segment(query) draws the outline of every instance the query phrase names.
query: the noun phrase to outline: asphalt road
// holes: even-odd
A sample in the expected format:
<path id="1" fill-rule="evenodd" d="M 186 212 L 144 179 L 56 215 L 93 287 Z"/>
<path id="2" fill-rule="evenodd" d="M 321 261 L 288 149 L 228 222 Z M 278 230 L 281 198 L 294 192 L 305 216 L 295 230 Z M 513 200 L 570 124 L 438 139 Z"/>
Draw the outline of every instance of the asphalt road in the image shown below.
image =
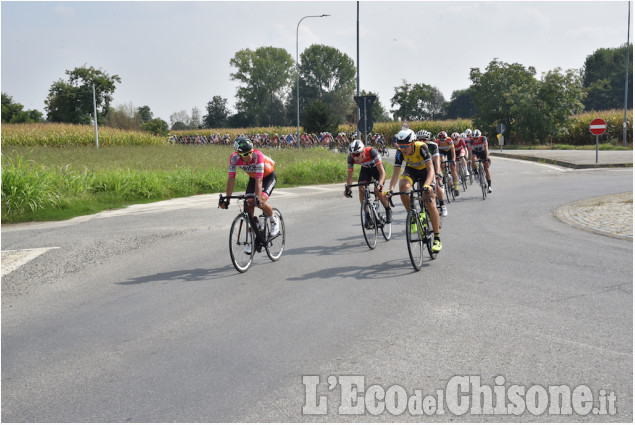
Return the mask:
<path id="1" fill-rule="evenodd" d="M 632 169 L 569 170 L 549 165 L 495 158 L 493 193 L 484 201 L 474 184 L 451 205 L 442 230 L 443 251 L 418 273 L 411 267 L 404 238 L 405 211 L 398 206 L 394 215 L 393 240 L 379 241 L 377 250 L 368 250 L 359 227 L 359 203 L 342 196 L 343 184 L 275 190 L 271 203 L 283 212 L 287 229 L 287 245 L 281 261 L 274 263 L 261 253 L 248 273 L 238 274 L 231 264 L 227 248 L 228 228 L 237 211 L 216 209 L 217 195 L 138 206 L 58 223 L 2 226 L 2 250 L 47 248 L 2 278 L 2 422 L 162 422 L 539 421 L 544 422 L 633 421 L 633 242 L 585 232 L 557 220 L 552 214 L 558 206 L 577 200 L 633 190 Z M 541 399 L 554 386 L 565 386 L 586 401 L 585 387 L 589 387 L 597 410 L 585 414 L 584 403 L 571 414 L 552 415 Z M 391 398 L 382 410 L 382 390 L 393 396 L 399 387 L 410 395 L 433 395 L 444 410 L 427 417 Z M 481 414 L 471 396 L 489 391 L 503 396 L 510 413 Z M 467 376 L 474 386 L 458 388 L 471 408 L 465 413 L 451 401 L 458 395 L 453 384 Z M 347 402 L 348 381 L 362 379 L 358 403 Z M 513 394 L 521 386 L 531 401 L 519 404 Z M 366 413 L 353 415 L 355 405 Z"/>

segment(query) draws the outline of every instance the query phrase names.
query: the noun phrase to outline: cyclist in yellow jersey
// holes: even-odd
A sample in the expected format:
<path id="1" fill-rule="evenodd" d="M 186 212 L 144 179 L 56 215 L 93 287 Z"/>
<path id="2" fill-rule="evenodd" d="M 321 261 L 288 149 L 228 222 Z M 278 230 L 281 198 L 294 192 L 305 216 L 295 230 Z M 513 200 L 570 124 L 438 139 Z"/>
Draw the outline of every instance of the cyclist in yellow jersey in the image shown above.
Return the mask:
<path id="1" fill-rule="evenodd" d="M 402 129 L 396 136 L 396 144 L 398 149 L 396 153 L 393 173 L 389 187 L 389 194 L 393 189 L 398 179 L 399 181 L 399 192 L 411 190 L 415 181 L 422 180 L 429 196 L 426 200 L 426 205 L 429 212 L 434 233 L 434 240 L 432 250 L 438 253 L 443 248 L 440 239 L 440 226 L 439 213 L 436 207 L 436 200 L 434 186 L 435 175 L 434 168 L 426 142 L 415 141 L 417 137 L 413 130 L 407 129 Z M 407 212 L 410 208 L 410 199 L 408 195 L 402 194 L 401 199 Z M 407 163 L 404 172 L 400 175 L 402 162 Z"/>

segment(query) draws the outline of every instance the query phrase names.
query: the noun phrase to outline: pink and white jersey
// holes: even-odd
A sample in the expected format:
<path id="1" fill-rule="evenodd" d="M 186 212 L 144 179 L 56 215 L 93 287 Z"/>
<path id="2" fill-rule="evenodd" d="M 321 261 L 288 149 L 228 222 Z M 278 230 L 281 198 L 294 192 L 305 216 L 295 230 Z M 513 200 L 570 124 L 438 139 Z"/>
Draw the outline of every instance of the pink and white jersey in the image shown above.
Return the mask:
<path id="1" fill-rule="evenodd" d="M 236 151 L 230 156 L 228 173 L 229 177 L 236 177 L 236 167 L 240 168 L 244 171 L 251 177 L 256 179 L 266 177 L 274 171 L 274 166 L 275 162 L 270 158 L 257 149 L 254 149 L 249 163 L 245 162 L 241 156 Z"/>
<path id="2" fill-rule="evenodd" d="M 348 171 L 352 172 L 355 163 L 363 167 L 368 168 L 373 168 L 382 163 L 381 157 L 378 153 L 377 150 L 371 147 L 365 147 L 360 156 L 354 157 L 350 153 L 347 159 L 348 167 Z"/>
<path id="3" fill-rule="evenodd" d="M 484 136 L 479 136 L 481 137 L 471 139 L 471 146 L 473 151 L 478 151 L 476 152 L 484 151 L 486 146 L 488 146 L 487 138 Z"/>

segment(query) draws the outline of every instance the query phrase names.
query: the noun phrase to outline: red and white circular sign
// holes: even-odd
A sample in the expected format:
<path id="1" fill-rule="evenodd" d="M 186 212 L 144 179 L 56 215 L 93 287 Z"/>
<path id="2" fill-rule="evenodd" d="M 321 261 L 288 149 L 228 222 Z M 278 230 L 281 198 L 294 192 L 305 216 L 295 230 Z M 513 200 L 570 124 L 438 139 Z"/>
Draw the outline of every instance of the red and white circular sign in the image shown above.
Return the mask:
<path id="1" fill-rule="evenodd" d="M 606 122 L 603 119 L 597 118 L 591 121 L 589 128 L 590 132 L 595 135 L 602 135 L 606 130 L 607 126 Z"/>

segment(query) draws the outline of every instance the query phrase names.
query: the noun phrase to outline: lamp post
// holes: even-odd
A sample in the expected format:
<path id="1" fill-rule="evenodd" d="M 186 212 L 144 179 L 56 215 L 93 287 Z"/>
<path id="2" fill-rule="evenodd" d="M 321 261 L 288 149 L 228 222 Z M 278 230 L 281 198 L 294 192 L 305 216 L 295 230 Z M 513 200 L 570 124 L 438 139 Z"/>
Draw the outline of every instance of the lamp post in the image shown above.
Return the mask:
<path id="1" fill-rule="evenodd" d="M 331 15 L 324 14 L 320 15 L 313 15 L 305 16 L 299 20 L 296 30 L 296 73 L 297 79 L 296 83 L 297 117 L 297 139 L 298 147 L 299 149 L 301 144 L 300 135 L 300 129 L 299 120 L 300 122 L 299 113 L 299 67 L 298 44 L 299 26 L 302 21 L 306 18 L 320 18 L 329 16 Z"/>

